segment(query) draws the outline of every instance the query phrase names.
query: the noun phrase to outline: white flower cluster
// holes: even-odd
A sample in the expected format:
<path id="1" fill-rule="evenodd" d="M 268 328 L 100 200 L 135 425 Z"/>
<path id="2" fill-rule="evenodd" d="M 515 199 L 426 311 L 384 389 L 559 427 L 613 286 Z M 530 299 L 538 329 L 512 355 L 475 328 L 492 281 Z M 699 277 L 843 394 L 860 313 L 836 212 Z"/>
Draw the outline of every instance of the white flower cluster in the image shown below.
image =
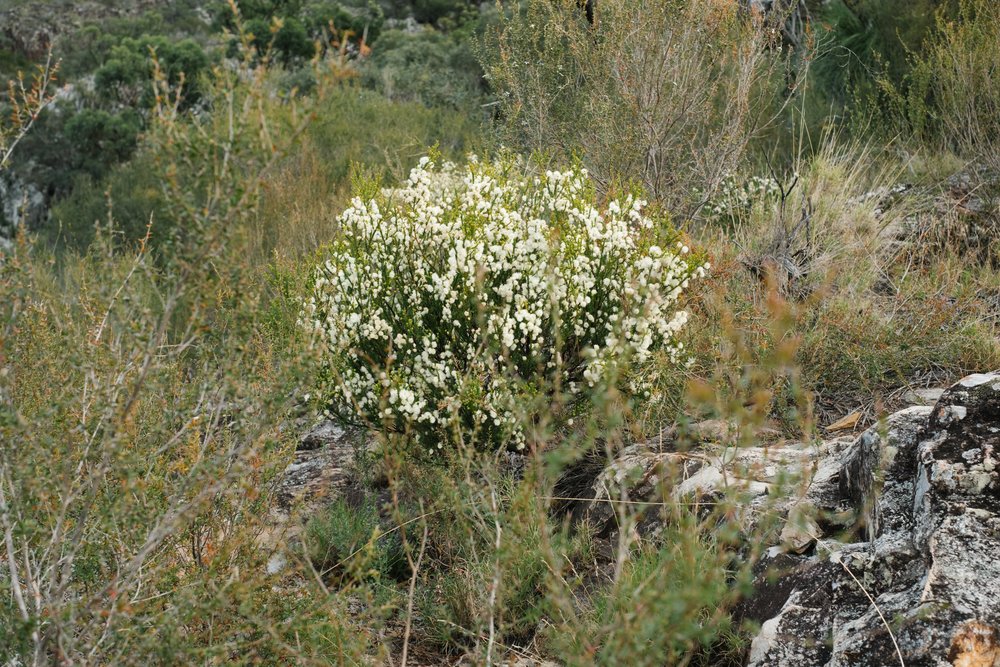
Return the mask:
<path id="1" fill-rule="evenodd" d="M 759 201 L 774 201 L 781 195 L 781 186 L 776 180 L 770 177 L 754 176 L 745 180 L 730 176 L 723 181 L 720 192 L 707 204 L 707 212 L 710 218 L 718 219 L 731 218 L 747 212 Z"/>
<path id="2" fill-rule="evenodd" d="M 691 277 L 703 275 L 709 266 L 687 258 L 688 249 L 642 213 L 646 202 L 629 195 L 598 210 L 585 169 L 529 175 L 512 162 L 482 163 L 474 159 L 463 169 L 422 159 L 402 187 L 352 201 L 339 220 L 343 236 L 316 272 L 314 287 L 303 311 L 303 323 L 314 331 L 329 366 L 331 412 L 389 430 L 414 433 L 425 448 L 440 450 L 455 427 L 474 429 L 480 442 L 522 448 L 524 439 L 517 417 L 518 392 L 556 384 L 577 393 L 661 349 L 679 362 L 683 351 L 674 336 L 687 320 L 687 313 L 673 307 Z"/>

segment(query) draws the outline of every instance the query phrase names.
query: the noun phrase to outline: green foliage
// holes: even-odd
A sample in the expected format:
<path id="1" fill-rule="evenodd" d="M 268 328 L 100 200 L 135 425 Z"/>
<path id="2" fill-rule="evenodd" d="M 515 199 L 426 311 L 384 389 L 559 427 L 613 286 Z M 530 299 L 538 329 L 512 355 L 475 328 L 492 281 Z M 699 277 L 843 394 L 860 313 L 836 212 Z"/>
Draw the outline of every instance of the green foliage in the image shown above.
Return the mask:
<path id="1" fill-rule="evenodd" d="M 303 596 L 288 596 L 278 588 L 279 578 L 265 576 L 266 556 L 258 543 L 272 499 L 266 491 L 287 462 L 290 434 L 279 426 L 302 377 L 303 350 L 271 336 L 277 331 L 262 318 L 272 294 L 266 264 L 255 264 L 248 227 L 258 206 L 261 177 L 302 131 L 282 113 L 295 117 L 301 110 L 290 105 L 263 112 L 272 96 L 264 78 L 237 81 L 235 77 L 212 80 L 213 90 L 226 89 L 228 102 L 197 119 L 155 106 L 144 159 L 163 207 L 196 233 L 174 235 L 169 251 L 140 240 L 122 252 L 113 215 L 87 250 L 53 255 L 21 238 L 0 265 L 0 529 L 17 541 L 16 553 L 4 546 L 3 592 L 20 599 L 23 585 L 36 592 L 29 604 L 0 607 L 0 657 L 20 662 L 58 653 L 63 659 L 164 664 L 222 661 L 251 664 L 357 662 L 368 652 L 368 637 L 345 612 L 346 600 L 306 581 Z M 186 170 L 193 162 L 211 169 Z"/>
<path id="2" fill-rule="evenodd" d="M 315 54 L 315 46 L 307 34 L 305 26 L 298 20 L 294 18 L 290 18 L 283 21 L 280 27 L 274 34 L 273 46 L 284 63 L 292 63 L 310 59 Z"/>
<path id="3" fill-rule="evenodd" d="M 374 0 L 259 0 L 239 4 L 239 12 L 245 30 L 253 34 L 255 46 L 260 54 L 272 49 L 280 61 L 290 63 L 309 59 L 313 56 L 317 41 L 322 49 L 328 48 L 330 39 L 342 39 L 358 42 L 363 38 L 368 45 L 377 39 L 384 20 L 384 11 Z M 213 23 L 217 29 L 235 30 L 236 26 L 232 11 L 227 2 L 219 2 L 210 9 L 214 17 Z"/>
<path id="4" fill-rule="evenodd" d="M 553 153 L 564 158 L 579 155 L 602 187 L 609 190 L 616 181 L 638 180 L 651 195 L 676 213 L 687 215 L 691 210 L 694 189 L 710 197 L 725 178 L 743 164 L 749 144 L 775 121 L 794 93 L 797 79 L 788 61 L 773 43 L 777 30 L 764 19 L 746 20 L 736 3 L 714 3 L 691 0 L 603 0 L 597 5 L 598 20 L 591 26 L 577 0 L 529 0 L 506 11 L 483 51 L 484 68 L 496 94 L 506 142 L 523 150 Z"/>
<path id="5" fill-rule="evenodd" d="M 469 650 L 488 630 L 488 620 L 483 613 L 489 606 L 489 593 L 495 575 L 493 563 L 483 560 L 478 562 L 458 561 L 439 567 L 439 571 L 423 584 L 418 610 L 426 623 L 423 641 L 448 654 L 460 654 Z M 507 541 L 500 553 L 499 597 L 494 601 L 495 613 L 499 620 L 501 640 L 507 643 L 523 642 L 531 637 L 542 615 L 546 574 L 544 555 L 538 547 L 526 539 L 518 537 Z M 446 534 L 448 540 L 462 539 L 459 535 Z M 507 525 L 509 516 L 501 520 Z"/>
<path id="6" fill-rule="evenodd" d="M 379 509 L 373 500 L 369 499 L 353 504 L 343 499 L 338 499 L 311 519 L 306 527 L 306 543 L 312 562 L 326 574 L 340 575 L 347 571 L 385 578 L 399 577 L 406 567 L 406 561 L 398 534 L 384 535 L 380 529 Z"/>
<path id="7" fill-rule="evenodd" d="M 65 125 L 65 135 L 76 156 L 74 168 L 96 179 L 100 178 L 114 165 L 127 160 L 133 153 L 137 145 L 137 138 L 142 125 L 141 118 L 135 111 L 127 110 L 120 114 L 114 115 L 102 110 L 93 110 L 85 109 L 71 118 Z"/>
<path id="8" fill-rule="evenodd" d="M 475 4 L 473 0 L 411 0 L 413 17 L 419 22 L 432 24 L 445 21 L 454 22 L 461 21 L 465 16 L 475 13 Z"/>
<path id="9" fill-rule="evenodd" d="M 331 25 L 342 34 L 346 33 L 357 39 L 364 37 L 368 44 L 372 44 L 379 38 L 385 17 L 383 9 L 373 0 L 356 0 L 352 2 L 344 0 L 313 0 L 305 3 L 300 15 L 311 37 L 316 38 L 326 35 Z"/>
<path id="10" fill-rule="evenodd" d="M 92 243 L 99 227 L 107 229 L 109 216 L 114 219 L 113 239 L 124 246 L 132 246 L 145 236 L 147 223 L 153 223 L 150 242 L 157 247 L 166 241 L 174 222 L 170 217 L 163 197 L 162 182 L 154 161 L 148 154 L 140 154 L 129 162 L 114 169 L 102 180 L 96 181 L 88 177 L 80 177 L 72 186 L 71 194 L 55 203 L 51 211 L 52 223 L 41 231 L 48 243 L 55 247 L 83 251 Z"/>
<path id="11" fill-rule="evenodd" d="M 131 157 L 137 148 L 139 134 L 143 124 L 141 118 L 135 111 L 128 109 L 116 114 L 97 109 L 86 109 L 76 112 L 64 106 L 43 111 L 36 121 L 34 131 L 25 137 L 19 151 L 13 158 L 13 166 L 19 177 L 53 200 L 57 200 L 72 191 L 76 183 L 87 178 L 100 180 L 117 165 Z"/>
<path id="12" fill-rule="evenodd" d="M 4 481 L 4 523 L 16 516 L 19 580 L 59 594 L 44 594 L 23 611 L 10 604 L 0 609 L 0 655 L 6 660 L 51 652 L 115 662 L 120 655 L 153 663 L 197 662 L 207 658 L 232 662 L 232 645 L 245 646 L 237 661 L 292 662 L 364 653 L 366 643 L 338 608 L 344 603 L 317 590 L 302 598 L 277 593 L 274 580 L 263 577 L 265 559 L 255 540 L 270 500 L 261 491 L 283 466 L 287 438 L 269 425 L 294 385 L 296 362 L 265 337 L 255 316 L 264 294 L 246 289 L 235 300 L 213 271 L 237 275 L 219 246 L 197 250 L 214 255 L 214 270 L 196 253 L 185 269 L 158 270 L 143 251 L 124 257 L 102 242 L 83 255 L 63 255 L 57 264 L 38 247 L 18 246 L 0 272 L 3 372 L 0 388 L 0 468 Z M 296 637 L 316 638 L 317 644 L 296 648 Z M 8 595 L 13 584 L 6 571 L 0 585 Z M 55 545 L 59 567 L 51 567 L 49 545 Z M 225 329 L 224 342 L 202 333 Z M 241 406 L 219 420 L 222 405 Z M 29 553 L 41 571 L 21 565 Z M 252 367 L 259 372 L 251 379 L 240 370 Z M 240 285 L 254 284 L 244 272 Z"/>
<path id="13" fill-rule="evenodd" d="M 30 69 L 32 62 L 22 54 L 11 49 L 10 46 L 0 40 L 0 82 L 5 82 L 15 77 L 18 71 L 26 71 Z"/>
<path id="14" fill-rule="evenodd" d="M 154 10 L 118 17 L 108 17 L 98 21 L 90 22 L 55 42 L 55 52 L 61 62 L 61 72 L 66 79 L 73 80 L 91 74 L 105 64 L 111 54 L 112 49 L 126 38 L 140 40 L 143 36 L 160 35 L 171 37 L 184 36 L 201 39 L 206 27 L 197 12 L 201 0 L 181 0 L 159 6 Z"/>
<path id="15" fill-rule="evenodd" d="M 245 20 L 263 19 L 268 21 L 274 17 L 296 16 L 301 10 L 303 5 L 303 0 L 247 0 L 238 3 L 239 14 Z M 222 0 L 211 5 L 211 12 L 214 18 L 216 28 L 234 28 L 234 16 L 230 5 L 226 0 Z"/>
<path id="16" fill-rule="evenodd" d="M 996 39 L 1000 29 L 1000 7 L 995 3 L 984 0 L 960 0 L 955 16 L 951 17 L 943 11 L 938 13 L 936 28 L 922 53 L 914 59 L 913 70 L 901 92 L 885 82 L 884 87 L 894 92 L 898 111 L 908 122 L 914 132 L 971 160 L 982 161 L 994 169 L 1000 169 L 1000 161 L 997 138 L 1000 134 L 1000 94 L 995 83 L 997 69 L 1000 64 L 1000 42 Z"/>
<path id="17" fill-rule="evenodd" d="M 866 0 L 848 3 L 842 0 L 825 4 L 819 19 L 819 56 L 812 71 L 825 92 L 843 106 L 851 102 L 851 95 L 869 91 L 879 77 L 886 77 L 895 82 L 901 82 L 909 71 L 911 54 L 919 51 L 934 25 L 935 12 L 942 3 L 938 0 L 892 0 L 888 1 Z"/>
<path id="18" fill-rule="evenodd" d="M 483 99 L 482 72 L 471 50 L 469 40 L 460 38 L 453 33 L 448 34 L 432 31 L 411 34 L 401 31 L 386 31 L 380 38 L 371 56 L 362 67 L 362 80 L 365 85 L 378 91 L 391 100 L 418 102 L 428 106 L 446 106 L 456 108 L 466 108 L 479 103 Z"/>
<path id="19" fill-rule="evenodd" d="M 662 536 L 662 546 L 644 545 L 630 556 L 618 581 L 597 594 L 582 623 L 572 630 L 556 624 L 545 636 L 556 654 L 567 656 L 570 664 L 585 664 L 588 654 L 595 651 L 594 665 L 655 665 L 676 664 L 708 650 L 731 630 L 729 615 L 721 611 L 735 600 L 740 582 L 731 580 L 737 571 L 745 587 L 748 571 L 730 567 L 731 554 L 725 551 L 725 543 L 700 533 L 700 527 L 688 517 L 683 517 Z M 713 660 L 707 664 L 723 664 Z"/>
<path id="20" fill-rule="evenodd" d="M 323 92 L 325 103 L 314 110 L 315 117 L 303 135 L 305 147 L 299 156 L 314 155 L 308 176 L 298 178 L 290 187 L 322 182 L 323 194 L 311 193 L 317 202 L 342 194 L 354 164 L 391 175 L 397 173 L 401 162 L 423 146 L 437 144 L 450 155 L 459 156 L 475 147 L 480 140 L 478 127 L 465 116 L 455 111 L 431 110 L 419 105 L 392 103 L 378 95 L 349 85 L 338 85 Z M 103 180 L 83 178 L 73 181 L 72 171 L 53 172 L 48 178 L 60 177 L 61 191 L 70 193 L 54 205 L 51 222 L 44 234 L 59 245 L 79 249 L 87 247 L 93 238 L 95 223 L 106 227 L 108 192 L 113 203 L 117 237 L 128 245 L 143 237 L 147 223 L 153 219 L 152 243 L 159 247 L 169 242 L 178 229 L 179 216 L 165 205 L 163 187 L 165 175 L 155 150 L 147 147 L 129 162 L 115 166 Z M 38 156 L 41 149 L 52 151 L 52 165 L 68 166 L 58 160 L 69 148 L 40 133 L 30 138 L 38 140 L 39 149 L 30 144 L 30 152 Z M 303 221 L 302 226 L 280 228 L 269 224 L 261 241 L 272 248 L 275 236 L 305 229 L 316 229 L 316 221 Z M 284 116 L 281 99 L 275 99 L 267 109 L 275 120 Z M 308 85 L 322 85 L 312 70 L 302 70 Z M 289 79 L 279 75 L 273 83 L 280 89 L 289 85 Z M 184 183 L 189 173 L 185 171 L 175 175 Z M 49 160 L 41 157 L 38 164 L 48 164 Z M 65 136 L 61 130 L 53 133 L 57 137 Z M 301 208 L 300 198 L 294 205 Z"/>
<path id="21" fill-rule="evenodd" d="M 266 54 L 273 54 L 279 62 L 287 66 L 299 64 L 312 58 L 315 54 L 315 45 L 308 35 L 302 22 L 295 18 L 287 18 L 273 23 L 263 18 L 255 18 L 247 21 L 243 28 L 253 36 L 252 43 L 260 57 Z"/>
<path id="22" fill-rule="evenodd" d="M 336 182 L 347 183 L 353 162 L 388 173 L 401 181 L 406 174 L 403 165 L 411 163 L 429 146 L 437 146 L 444 156 L 457 158 L 480 147 L 483 141 L 480 125 L 466 114 L 446 109 L 429 109 L 415 103 L 394 103 L 375 93 L 348 85 L 332 91 L 330 99 L 307 130 L 307 138 L 323 160 L 329 177 Z"/>
<path id="23" fill-rule="evenodd" d="M 126 37 L 118 44 L 112 47 L 108 59 L 94 72 L 96 93 L 126 106 L 141 107 L 151 107 L 155 99 L 153 88 L 154 57 L 158 63 L 168 84 L 179 92 L 182 108 L 191 107 L 200 101 L 204 92 L 201 79 L 206 74 L 210 64 L 209 56 L 198 43 L 191 39 L 175 41 L 162 36 L 145 36 L 135 39 Z"/>
<path id="24" fill-rule="evenodd" d="M 529 642 L 546 608 L 546 590 L 552 557 L 546 547 L 550 546 L 567 562 L 580 562 L 582 540 L 572 540 L 567 533 L 552 524 L 537 500 L 538 487 L 532 482 L 521 483 L 488 458 L 453 461 L 448 467 L 407 470 L 400 480 L 401 492 L 424 500 L 427 534 L 425 558 L 432 563 L 420 576 L 415 604 L 420 620 L 421 643 L 446 654 L 480 653 L 491 624 L 499 642 L 521 644 Z M 411 527 L 409 541 L 415 551 L 422 541 Z M 497 543 L 498 525 L 501 539 Z"/>
<path id="25" fill-rule="evenodd" d="M 34 131 L 25 136 L 19 146 L 20 150 L 14 153 L 11 162 L 12 170 L 27 182 L 36 186 L 41 191 L 55 196 L 67 192 L 72 185 L 73 150 L 65 134 L 65 126 L 70 113 L 59 113 L 50 108 L 40 112 L 35 124 Z"/>

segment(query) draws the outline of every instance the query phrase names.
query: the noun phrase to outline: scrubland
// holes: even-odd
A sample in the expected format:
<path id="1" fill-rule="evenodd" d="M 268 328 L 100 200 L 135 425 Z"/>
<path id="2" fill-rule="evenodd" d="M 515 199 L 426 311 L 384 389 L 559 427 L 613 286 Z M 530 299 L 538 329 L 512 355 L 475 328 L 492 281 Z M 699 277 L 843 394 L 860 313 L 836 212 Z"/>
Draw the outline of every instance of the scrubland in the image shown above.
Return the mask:
<path id="1" fill-rule="evenodd" d="M 906 392 L 1000 367 L 1000 56 L 1000 12 L 987 0 L 828 3 L 763 14 L 734 1 L 597 0 L 592 25 L 575 0 L 360 2 L 195 3 L 97 18 L 54 39 L 49 69 L 5 44 L 0 69 L 15 78 L 0 134 L 4 171 L 46 196 L 45 214 L 5 221 L 11 237 L 0 257 L 0 660 L 5 664 L 496 664 L 531 659 L 574 665 L 743 664 L 751 629 L 731 612 L 749 590 L 754 560 L 780 527 L 765 515 L 742 530 L 739 487 L 705 498 L 673 493 L 672 471 L 661 471 L 657 503 L 632 503 L 622 487 L 606 496 L 615 536 L 596 535 L 575 509 L 593 493 L 594 476 L 627 446 L 669 440 L 681 452 L 693 443 L 690 425 L 720 419 L 719 447 L 733 450 L 772 439 L 817 442 L 845 415 L 861 430 L 903 404 Z M 292 511 L 295 537 L 273 540 L 278 489 L 304 432 L 326 417 L 343 424 L 354 451 L 345 464 L 346 489 L 308 512 Z M 791 469 L 773 496 L 796 493 L 797 471 Z M 640 539 L 638 526 L 655 514 L 663 529 Z M 77 91 L 73 102 L 48 101 L 68 84 Z"/>

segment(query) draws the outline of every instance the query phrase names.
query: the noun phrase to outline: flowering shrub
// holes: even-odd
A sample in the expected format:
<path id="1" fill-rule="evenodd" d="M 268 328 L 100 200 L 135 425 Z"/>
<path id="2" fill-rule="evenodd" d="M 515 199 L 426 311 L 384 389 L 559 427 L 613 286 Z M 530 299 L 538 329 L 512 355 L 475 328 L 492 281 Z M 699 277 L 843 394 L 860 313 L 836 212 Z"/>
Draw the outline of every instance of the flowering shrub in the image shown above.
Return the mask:
<path id="1" fill-rule="evenodd" d="M 584 169 L 529 175 L 511 160 L 485 164 L 473 159 L 465 169 L 423 158 L 402 187 L 356 197 L 340 218 L 342 234 L 318 269 L 302 317 L 323 349 L 327 373 L 326 396 L 333 414 L 395 432 L 412 432 L 426 449 L 441 450 L 454 428 L 471 429 L 479 442 L 523 448 L 525 435 L 514 410 L 520 397 L 545 385 L 578 394 L 662 350 L 679 363 L 683 347 L 674 337 L 688 317 L 673 306 L 689 279 L 709 268 L 685 256 L 689 251 L 664 224 L 643 215 L 644 201 L 631 194 L 600 209 Z"/>
<path id="2" fill-rule="evenodd" d="M 706 207 L 707 218 L 716 222 L 737 219 L 748 214 L 755 204 L 763 202 L 775 202 L 780 198 L 781 192 L 780 184 L 773 178 L 769 177 L 754 176 L 744 181 L 731 176 L 723 180 L 719 193 L 709 201 Z"/>

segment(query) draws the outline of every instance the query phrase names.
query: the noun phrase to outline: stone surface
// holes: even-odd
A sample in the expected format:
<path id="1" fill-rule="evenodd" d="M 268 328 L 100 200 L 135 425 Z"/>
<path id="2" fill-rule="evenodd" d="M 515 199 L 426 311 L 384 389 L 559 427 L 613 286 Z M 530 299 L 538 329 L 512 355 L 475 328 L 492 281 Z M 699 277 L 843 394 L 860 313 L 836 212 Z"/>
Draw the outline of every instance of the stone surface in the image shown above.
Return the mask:
<path id="1" fill-rule="evenodd" d="M 301 438 L 293 460 L 287 467 L 279 481 L 277 491 L 277 502 L 272 506 L 268 529 L 259 537 L 258 544 L 271 552 L 267 568 L 268 573 L 273 574 L 282 570 L 285 564 L 284 547 L 298 538 L 305 520 L 345 493 L 351 481 L 350 470 L 359 447 L 365 446 L 360 434 L 349 431 L 329 420 L 324 420 L 307 431 Z"/>
<path id="2" fill-rule="evenodd" d="M 586 500 L 573 512 L 585 519 L 597 537 L 614 537 L 618 523 L 616 508 L 625 502 L 632 507 L 649 503 L 637 526 L 641 535 L 656 535 L 662 526 L 657 510 L 664 498 L 712 501 L 725 493 L 736 493 L 747 510 L 741 514 L 745 530 L 750 532 L 763 511 L 771 512 L 776 509 L 787 514 L 793 506 L 798 508 L 795 523 L 799 529 L 816 524 L 813 508 L 825 508 L 839 502 L 838 476 L 843 465 L 841 457 L 855 440 L 847 436 L 820 443 L 780 443 L 773 446 L 743 447 L 722 446 L 709 441 L 689 452 L 662 451 L 661 441 L 633 445 L 625 449 L 596 478 Z M 827 530 L 841 529 L 853 523 L 854 516 L 841 516 L 846 505 L 822 518 Z M 805 534 L 793 535 L 789 527 L 789 548 L 800 549 L 813 538 Z M 779 499 L 771 493 L 781 485 L 790 494 Z"/>
<path id="3" fill-rule="evenodd" d="M 836 494 L 813 494 L 820 512 L 853 508 L 856 518 L 855 529 L 842 536 L 846 543 L 820 536 L 812 554 L 799 555 L 774 548 L 758 563 L 755 595 L 740 605 L 739 616 L 761 623 L 761 631 L 753 641 L 747 664 L 802 666 L 942 665 L 1000 667 L 1000 384 L 1000 373 L 968 376 L 944 392 L 933 409 L 921 406 L 906 409 L 862 434 L 847 450 L 828 459 L 840 468 Z"/>
<path id="4" fill-rule="evenodd" d="M 903 394 L 902 399 L 907 403 L 914 405 L 934 406 L 941 397 L 946 389 L 942 388 L 919 388 L 910 390 Z"/>

